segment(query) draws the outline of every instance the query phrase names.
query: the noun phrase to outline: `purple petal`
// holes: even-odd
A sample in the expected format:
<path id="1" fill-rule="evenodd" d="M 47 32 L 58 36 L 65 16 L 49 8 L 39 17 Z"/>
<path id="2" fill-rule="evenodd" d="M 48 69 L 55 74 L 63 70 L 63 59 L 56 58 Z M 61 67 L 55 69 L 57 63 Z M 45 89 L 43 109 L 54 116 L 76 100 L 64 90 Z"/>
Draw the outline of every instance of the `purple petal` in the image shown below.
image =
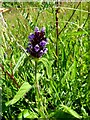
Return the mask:
<path id="1" fill-rule="evenodd" d="M 30 48 L 27 47 L 26 49 L 29 54 L 31 52 Z"/>
<path id="2" fill-rule="evenodd" d="M 45 53 L 46 54 L 48 50 L 48 48 L 44 48 L 43 53 Z"/>
<path id="3" fill-rule="evenodd" d="M 45 27 L 42 27 L 41 32 L 45 32 Z"/>
<path id="4" fill-rule="evenodd" d="M 34 47 L 30 44 L 28 44 L 28 47 L 31 49 Z"/>
<path id="5" fill-rule="evenodd" d="M 40 49 L 40 48 L 38 44 L 36 45 L 35 45 L 34 49 L 37 53 Z"/>
<path id="6" fill-rule="evenodd" d="M 34 34 L 30 34 L 28 38 L 30 39 L 31 42 L 34 38 L 36 36 Z"/>
<path id="7" fill-rule="evenodd" d="M 38 55 L 40 58 L 43 54 L 43 50 L 41 50 L 38 54 Z"/>
<path id="8" fill-rule="evenodd" d="M 44 47 L 47 43 L 47 42 L 43 40 L 39 43 L 40 45 L 40 46 Z"/>
<path id="9" fill-rule="evenodd" d="M 34 31 L 37 32 L 39 31 L 39 28 L 37 27 L 36 26 Z"/>

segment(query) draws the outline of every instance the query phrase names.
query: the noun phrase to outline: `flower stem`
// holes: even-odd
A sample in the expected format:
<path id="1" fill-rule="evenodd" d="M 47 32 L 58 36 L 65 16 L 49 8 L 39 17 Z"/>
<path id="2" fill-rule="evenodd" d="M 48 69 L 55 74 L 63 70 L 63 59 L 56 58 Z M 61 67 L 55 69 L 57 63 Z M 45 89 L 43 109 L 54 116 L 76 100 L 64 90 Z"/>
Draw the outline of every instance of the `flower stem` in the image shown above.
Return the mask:
<path id="1" fill-rule="evenodd" d="M 35 60 L 35 83 L 36 91 L 36 95 L 37 99 L 36 100 L 38 106 L 39 96 L 39 85 L 37 77 L 37 60 Z"/>
<path id="2" fill-rule="evenodd" d="M 37 78 L 37 68 L 38 62 L 39 61 L 35 60 L 35 84 L 36 98 L 36 103 L 38 111 L 38 112 L 42 117 L 46 117 L 44 112 L 45 109 L 45 112 L 46 112 L 45 108 L 44 108 L 42 98 L 41 94 L 40 96 L 39 82 Z"/>

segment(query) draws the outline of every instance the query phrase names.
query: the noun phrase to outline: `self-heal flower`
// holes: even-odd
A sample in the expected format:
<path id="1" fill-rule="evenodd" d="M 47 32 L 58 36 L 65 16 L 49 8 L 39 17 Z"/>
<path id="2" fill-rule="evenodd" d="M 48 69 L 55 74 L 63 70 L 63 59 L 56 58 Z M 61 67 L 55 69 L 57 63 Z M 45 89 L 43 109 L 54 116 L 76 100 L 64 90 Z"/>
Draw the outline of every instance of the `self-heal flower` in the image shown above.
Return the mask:
<path id="1" fill-rule="evenodd" d="M 36 58 L 38 58 L 42 57 L 43 54 L 46 54 L 48 49 L 46 47 L 47 42 L 48 44 L 48 40 L 45 36 L 45 28 L 43 27 L 40 31 L 38 27 L 35 27 L 34 33 L 30 34 L 28 38 L 29 38 L 29 44 L 28 42 L 27 52 L 30 54 L 32 54 L 30 55 Z"/>

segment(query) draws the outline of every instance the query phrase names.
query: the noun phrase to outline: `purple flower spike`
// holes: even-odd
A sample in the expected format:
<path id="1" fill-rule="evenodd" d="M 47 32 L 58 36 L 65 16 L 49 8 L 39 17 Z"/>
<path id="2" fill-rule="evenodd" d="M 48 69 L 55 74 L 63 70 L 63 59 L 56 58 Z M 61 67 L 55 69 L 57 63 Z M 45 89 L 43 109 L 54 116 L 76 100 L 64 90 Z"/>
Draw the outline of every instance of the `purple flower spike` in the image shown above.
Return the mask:
<path id="1" fill-rule="evenodd" d="M 45 27 L 42 27 L 41 32 L 45 32 Z"/>
<path id="2" fill-rule="evenodd" d="M 47 53 L 48 48 L 47 50 L 46 45 L 47 43 L 48 45 L 48 40 L 45 36 L 45 28 L 44 26 L 41 30 L 41 32 L 38 27 L 35 27 L 34 33 L 30 34 L 28 38 L 29 38 L 29 44 L 28 42 L 27 52 L 32 56 L 35 58 L 39 58 L 42 57 L 43 54 Z"/>
<path id="3" fill-rule="evenodd" d="M 44 47 L 47 43 L 47 42 L 43 40 L 40 42 L 40 46 Z"/>
<path id="4" fill-rule="evenodd" d="M 40 48 L 38 44 L 37 45 L 36 44 L 34 48 L 35 50 L 37 53 L 40 49 Z"/>

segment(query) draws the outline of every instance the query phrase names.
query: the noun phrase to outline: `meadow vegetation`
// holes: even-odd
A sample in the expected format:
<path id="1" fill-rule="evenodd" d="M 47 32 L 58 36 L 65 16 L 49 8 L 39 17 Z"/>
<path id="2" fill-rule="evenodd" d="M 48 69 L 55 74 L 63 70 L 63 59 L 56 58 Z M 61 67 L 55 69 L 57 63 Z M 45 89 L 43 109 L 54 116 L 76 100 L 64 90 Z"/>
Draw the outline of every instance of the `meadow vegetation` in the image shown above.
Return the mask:
<path id="1" fill-rule="evenodd" d="M 20 119 L 43 118 L 49 119 L 74 120 L 83 119 L 90 120 L 90 23 L 90 9 L 89 11 L 90 2 L 75 2 L 77 3 L 69 2 L 58 3 L 50 2 L 52 3 L 46 2 L 48 3 L 42 2 L 20 2 L 12 3 L 4 2 L 2 6 L 9 9 L 7 12 L 3 12 L 3 16 L 6 23 L 6 25 L 0 24 L 0 78 L 1 76 L 0 85 L 0 91 L 2 89 L 2 113 L 0 113 L 3 119 L 9 120 L 22 118 Z M 32 34 L 36 25 L 41 29 L 44 25 L 45 29 L 46 27 L 45 34 L 48 39 L 47 49 L 48 48 L 47 54 L 45 54 L 38 60 L 37 67 L 37 71 L 35 72 L 36 68 L 35 59 L 31 55 L 27 53 L 26 49 L 28 44 L 28 37 L 31 32 Z M 37 92 L 35 74 L 36 73 L 37 80 L 39 85 L 39 93 Z"/>

